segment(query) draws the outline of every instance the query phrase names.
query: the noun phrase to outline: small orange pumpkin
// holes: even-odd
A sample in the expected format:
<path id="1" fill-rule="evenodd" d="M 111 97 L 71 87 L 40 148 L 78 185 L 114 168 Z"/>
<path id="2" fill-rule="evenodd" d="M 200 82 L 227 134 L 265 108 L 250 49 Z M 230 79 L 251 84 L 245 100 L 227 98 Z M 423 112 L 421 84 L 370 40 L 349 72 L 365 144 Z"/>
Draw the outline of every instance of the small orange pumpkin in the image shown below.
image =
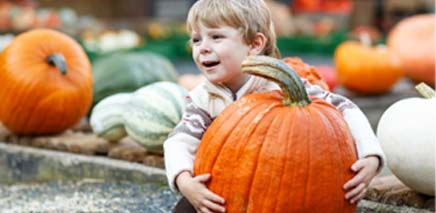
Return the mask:
<path id="1" fill-rule="evenodd" d="M 356 92 L 369 95 L 387 93 L 403 75 L 404 72 L 400 61 L 398 57 L 386 48 L 381 46 L 375 47 L 368 46 L 355 41 L 347 41 L 340 44 L 336 49 L 334 55 L 334 62 L 336 67 L 338 80 L 340 84 L 349 89 Z"/>
<path id="2" fill-rule="evenodd" d="M 284 62 L 298 74 L 298 76 L 305 78 L 312 84 L 317 85 L 326 90 L 330 89 L 328 85 L 319 72 L 316 68 L 305 63 L 299 58 L 297 57 L 287 57 L 283 59 Z"/>
<path id="3" fill-rule="evenodd" d="M 208 188 L 225 199 L 226 212 L 261 212 L 354 212 L 357 205 L 348 203 L 344 198 L 343 184 L 353 176 L 350 167 L 357 158 L 352 136 L 340 112 L 335 109 L 332 105 L 320 99 L 315 98 L 309 99 L 304 86 L 299 77 L 282 61 L 264 56 L 254 56 L 244 61 L 242 67 L 243 72 L 260 76 L 278 83 L 284 94 L 277 91 L 265 93 L 247 95 L 226 108 L 213 122 L 204 135 L 198 149 L 194 164 L 194 171 L 195 175 L 211 173 L 211 181 L 207 183 Z"/>
<path id="4" fill-rule="evenodd" d="M 406 18 L 397 24 L 388 35 L 387 42 L 390 49 L 398 55 L 402 62 L 405 70 L 406 76 L 417 83 L 424 82 L 435 87 L 435 18 L 436 18 L 434 14 L 427 14 L 425 15 L 417 15 Z"/>
<path id="5" fill-rule="evenodd" d="M 18 35 L 8 46 L 0 56 L 0 101 L 0 120 L 11 131 L 18 134 L 36 134 L 57 133 L 70 127 L 79 121 L 89 110 L 92 99 L 92 76 L 90 63 L 84 51 L 77 42 L 65 34 L 49 29 L 36 29 Z"/>

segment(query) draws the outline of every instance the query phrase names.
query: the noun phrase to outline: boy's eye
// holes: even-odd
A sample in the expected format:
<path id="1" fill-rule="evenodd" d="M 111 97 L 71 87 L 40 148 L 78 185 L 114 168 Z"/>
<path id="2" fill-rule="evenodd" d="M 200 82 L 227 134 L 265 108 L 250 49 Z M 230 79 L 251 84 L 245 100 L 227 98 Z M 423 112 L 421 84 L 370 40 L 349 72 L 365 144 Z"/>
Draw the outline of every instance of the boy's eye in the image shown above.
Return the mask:
<path id="1" fill-rule="evenodd" d="M 194 43 L 196 43 L 200 41 L 200 39 L 198 38 L 191 38 L 191 42 Z"/>
<path id="2" fill-rule="evenodd" d="M 221 35 L 214 35 L 213 34 L 212 39 L 219 39 L 225 37 Z"/>

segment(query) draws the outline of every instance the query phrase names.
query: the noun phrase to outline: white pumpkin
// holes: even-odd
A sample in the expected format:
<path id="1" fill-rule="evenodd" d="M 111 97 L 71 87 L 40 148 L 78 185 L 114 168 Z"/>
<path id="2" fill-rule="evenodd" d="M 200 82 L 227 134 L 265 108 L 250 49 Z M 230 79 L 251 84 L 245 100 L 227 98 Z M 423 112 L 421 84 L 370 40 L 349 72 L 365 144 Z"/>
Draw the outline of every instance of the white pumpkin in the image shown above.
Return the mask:
<path id="1" fill-rule="evenodd" d="M 435 156 L 436 134 L 436 96 L 434 91 L 429 87 L 424 84 L 421 84 L 416 87 L 421 94 L 427 98 L 409 98 L 398 101 L 388 108 L 383 114 L 379 122 L 377 130 L 377 135 L 387 158 L 387 163 L 389 168 L 404 184 L 418 192 L 434 196 L 435 194 Z"/>

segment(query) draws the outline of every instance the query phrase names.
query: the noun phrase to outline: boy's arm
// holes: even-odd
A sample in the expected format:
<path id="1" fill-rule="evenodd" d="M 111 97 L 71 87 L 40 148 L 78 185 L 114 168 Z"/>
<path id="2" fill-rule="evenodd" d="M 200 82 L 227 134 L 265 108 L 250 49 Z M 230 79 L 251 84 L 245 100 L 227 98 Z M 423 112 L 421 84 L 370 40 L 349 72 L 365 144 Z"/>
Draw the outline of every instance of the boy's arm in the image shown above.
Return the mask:
<path id="1" fill-rule="evenodd" d="M 386 159 L 378 140 L 373 131 L 367 118 L 357 105 L 345 97 L 334 93 L 329 92 L 324 90 L 319 86 L 310 84 L 307 80 L 302 78 L 307 91 L 308 95 L 323 99 L 337 108 L 343 114 L 344 118 L 350 129 L 352 135 L 355 141 L 356 147 L 358 154 L 358 158 L 361 159 L 370 156 L 376 156 L 380 159 L 380 164 L 378 168 L 378 172 L 384 166 Z"/>
<path id="2" fill-rule="evenodd" d="M 178 192 L 178 188 L 176 185 L 175 180 L 177 176 L 184 171 L 188 171 L 193 177 L 193 165 L 196 149 L 200 140 L 194 138 L 186 134 L 180 133 L 168 138 L 164 143 L 164 150 L 165 168 L 168 182 L 171 190 Z"/>
<path id="3" fill-rule="evenodd" d="M 175 183 L 175 179 L 181 172 L 186 171 L 190 172 L 193 176 L 193 165 L 197 148 L 205 131 L 212 121 L 212 119 L 208 113 L 194 104 L 189 96 L 187 98 L 187 106 L 184 115 L 179 123 L 169 135 L 168 139 L 164 143 L 164 147 L 165 167 L 169 185 L 173 191 L 178 191 L 177 187 Z"/>

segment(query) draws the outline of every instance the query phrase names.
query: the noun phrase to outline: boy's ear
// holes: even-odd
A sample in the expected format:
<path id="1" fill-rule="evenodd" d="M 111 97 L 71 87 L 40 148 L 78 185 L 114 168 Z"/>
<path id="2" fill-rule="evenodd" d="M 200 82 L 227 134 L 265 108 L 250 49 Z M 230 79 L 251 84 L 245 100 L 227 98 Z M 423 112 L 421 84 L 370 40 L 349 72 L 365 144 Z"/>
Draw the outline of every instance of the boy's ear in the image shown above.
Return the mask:
<path id="1" fill-rule="evenodd" d="M 255 38 L 254 36 L 253 42 L 251 42 L 250 46 L 249 55 L 258 55 L 263 52 L 264 48 L 265 48 L 266 42 L 267 39 L 263 33 L 256 33 Z"/>

